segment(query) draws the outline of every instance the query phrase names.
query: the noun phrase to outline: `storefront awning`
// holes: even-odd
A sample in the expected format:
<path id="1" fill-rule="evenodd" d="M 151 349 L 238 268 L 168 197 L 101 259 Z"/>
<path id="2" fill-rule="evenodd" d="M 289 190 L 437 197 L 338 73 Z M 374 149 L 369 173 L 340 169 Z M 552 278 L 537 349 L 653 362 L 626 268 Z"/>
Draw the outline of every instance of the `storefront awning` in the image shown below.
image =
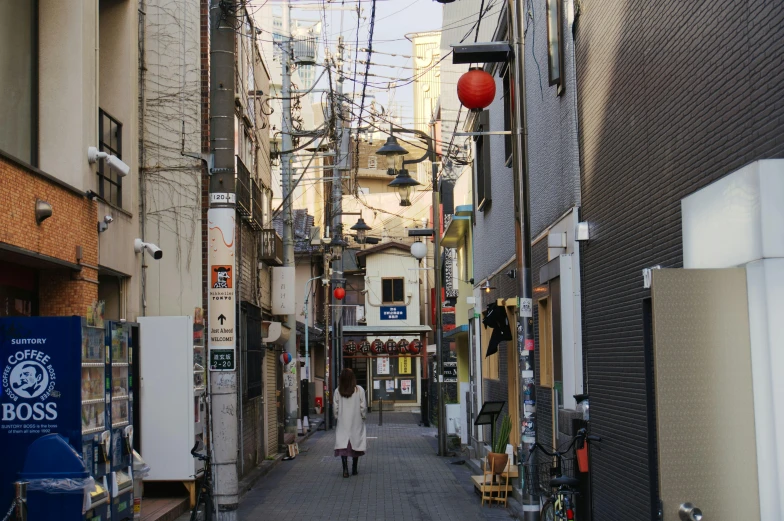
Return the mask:
<path id="1" fill-rule="evenodd" d="M 431 330 L 430 326 L 422 325 L 394 326 L 380 325 L 374 326 L 343 326 L 343 336 L 418 336 L 429 333 Z"/>
<path id="2" fill-rule="evenodd" d="M 448 248 L 455 248 L 459 246 L 467 232 L 471 224 L 471 217 L 455 215 L 445 230 L 441 242 L 441 246 Z"/>
<path id="3" fill-rule="evenodd" d="M 78 264 L 17 247 L 9 244 L 0 242 L 0 261 L 3 261 L 21 265 L 29 268 L 45 270 L 50 269 L 69 269 L 75 271 L 79 271 L 83 268 Z"/>
<path id="4" fill-rule="evenodd" d="M 468 332 L 468 325 L 464 324 L 456 327 L 455 328 L 444 333 L 444 338 L 451 339 L 457 338 L 463 335 L 467 336 Z"/>

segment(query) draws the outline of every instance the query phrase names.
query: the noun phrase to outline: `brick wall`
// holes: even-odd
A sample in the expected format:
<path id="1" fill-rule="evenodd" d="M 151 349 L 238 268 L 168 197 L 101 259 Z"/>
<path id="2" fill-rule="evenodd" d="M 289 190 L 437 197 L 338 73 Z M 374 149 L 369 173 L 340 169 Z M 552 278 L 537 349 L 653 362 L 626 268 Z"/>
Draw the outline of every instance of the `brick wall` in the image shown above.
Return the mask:
<path id="1" fill-rule="evenodd" d="M 76 254 L 77 245 L 82 247 L 82 262 L 95 267 L 98 262 L 97 204 L 32 172 L 20 165 L 0 156 L 0 201 L 0 242 L 72 263 L 77 263 Z M 62 269 L 39 272 L 39 315 L 84 315 L 88 306 L 98 298 L 97 271 L 92 268 L 83 267 L 81 272 L 72 274 L 70 270 Z M 38 198 L 52 205 L 52 216 L 38 225 L 35 219 L 35 203 Z"/>
<path id="2" fill-rule="evenodd" d="M 593 431 L 605 439 L 602 450 L 593 452 L 591 469 L 595 520 L 651 519 L 656 497 L 657 468 L 651 433 L 655 427 L 648 405 L 648 382 L 645 369 L 642 299 L 651 294 L 643 288 L 641 269 L 658 264 L 669 269 L 682 266 L 680 199 L 748 163 L 763 158 L 784 157 L 784 128 L 780 115 L 784 106 L 784 12 L 779 4 L 762 0 L 682 2 L 675 0 L 648 3 L 609 1 L 591 3 L 580 16 L 576 37 L 582 204 L 582 218 L 591 224 L 591 238 L 582 249 L 584 341 Z"/>

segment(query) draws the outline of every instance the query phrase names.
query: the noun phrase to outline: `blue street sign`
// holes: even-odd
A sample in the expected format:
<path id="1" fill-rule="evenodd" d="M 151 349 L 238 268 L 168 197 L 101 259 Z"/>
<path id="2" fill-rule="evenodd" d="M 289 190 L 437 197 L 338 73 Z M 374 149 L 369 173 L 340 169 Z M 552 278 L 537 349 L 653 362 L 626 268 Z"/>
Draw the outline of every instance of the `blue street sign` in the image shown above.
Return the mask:
<path id="1" fill-rule="evenodd" d="M 380 306 L 380 320 L 407 320 L 406 306 Z"/>

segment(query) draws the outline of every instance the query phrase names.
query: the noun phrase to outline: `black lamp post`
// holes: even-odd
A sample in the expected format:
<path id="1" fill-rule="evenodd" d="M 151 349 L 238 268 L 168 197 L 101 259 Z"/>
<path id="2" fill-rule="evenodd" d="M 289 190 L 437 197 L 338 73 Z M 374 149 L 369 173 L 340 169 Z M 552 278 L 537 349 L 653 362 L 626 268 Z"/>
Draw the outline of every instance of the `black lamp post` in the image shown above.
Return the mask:
<path id="1" fill-rule="evenodd" d="M 400 198 L 400 206 L 411 206 L 410 197 L 413 187 L 420 185 L 420 183 L 411 177 L 406 169 L 401 169 L 397 176 L 395 178 L 388 186 L 393 187 L 397 190 Z"/>
<path id="2" fill-rule="evenodd" d="M 419 158 L 402 161 L 402 166 L 419 163 L 427 159 L 432 163 L 432 199 L 433 221 L 438 224 L 441 218 L 438 185 L 438 165 L 432 137 L 422 131 L 395 127 L 390 125 L 390 136 L 384 146 L 375 153 L 379 155 L 386 156 L 392 172 L 387 172 L 393 175 L 399 170 L 396 177 L 389 185 L 396 188 L 400 193 L 400 206 L 411 206 L 410 195 L 412 188 L 421 184 L 410 176 L 407 170 L 390 161 L 390 156 L 396 156 L 393 161 L 409 153 L 399 145 L 393 135 L 395 132 L 413 134 L 427 144 L 427 151 Z M 446 427 L 442 378 L 443 372 L 442 333 L 443 328 L 442 319 L 441 278 L 440 251 L 440 235 L 439 230 L 433 230 L 435 258 L 434 262 L 436 315 L 434 337 L 436 345 L 437 368 L 434 377 L 437 386 L 438 400 L 438 456 L 447 456 L 446 443 Z"/>
<path id="3" fill-rule="evenodd" d="M 361 218 L 361 214 L 355 225 L 349 229 L 356 231 L 356 239 L 358 243 L 363 244 L 365 243 L 367 236 L 367 232 L 372 228 L 366 224 L 362 217 Z"/>
<path id="4" fill-rule="evenodd" d="M 402 157 L 408 153 L 408 151 L 400 145 L 394 136 L 389 136 L 383 146 L 377 150 L 376 154 L 386 157 L 387 163 L 387 171 L 388 175 L 395 176 L 397 171 L 401 169 Z"/>

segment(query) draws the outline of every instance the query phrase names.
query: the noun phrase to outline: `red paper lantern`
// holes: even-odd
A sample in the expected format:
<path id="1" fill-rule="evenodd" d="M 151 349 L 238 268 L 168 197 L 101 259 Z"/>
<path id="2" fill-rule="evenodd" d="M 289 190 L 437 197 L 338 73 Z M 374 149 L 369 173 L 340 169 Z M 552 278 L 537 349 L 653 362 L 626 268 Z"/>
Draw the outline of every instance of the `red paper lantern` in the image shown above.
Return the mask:
<path id="1" fill-rule="evenodd" d="M 457 90 L 458 98 L 465 107 L 471 110 L 482 110 L 491 104 L 495 97 L 496 88 L 495 81 L 492 75 L 481 69 L 477 68 L 472 68 L 461 76 L 457 84 Z"/>
<path id="2" fill-rule="evenodd" d="M 345 296 L 345 291 L 346 290 L 341 287 L 339 287 L 335 289 L 333 293 L 335 298 L 338 300 L 342 300 Z"/>

